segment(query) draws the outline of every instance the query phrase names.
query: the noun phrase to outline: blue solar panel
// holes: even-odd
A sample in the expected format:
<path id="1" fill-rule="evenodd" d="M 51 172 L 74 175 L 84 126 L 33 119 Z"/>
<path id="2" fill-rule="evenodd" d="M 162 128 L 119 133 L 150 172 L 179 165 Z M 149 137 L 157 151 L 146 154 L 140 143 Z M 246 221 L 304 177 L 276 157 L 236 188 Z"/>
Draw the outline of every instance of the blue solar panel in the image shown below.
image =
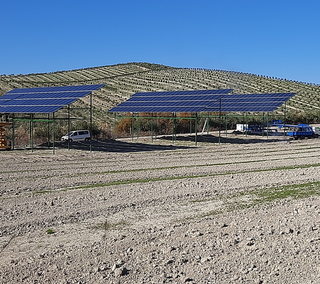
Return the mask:
<path id="1" fill-rule="evenodd" d="M 52 113 L 58 110 L 64 106 L 9 106 L 7 107 L 0 107 L 1 112 L 4 113 Z"/>
<path id="2" fill-rule="evenodd" d="M 126 101 L 152 101 L 156 102 L 157 101 L 161 102 L 168 101 L 201 101 L 206 100 L 215 101 L 220 99 L 221 98 L 221 94 L 217 95 L 218 94 L 211 95 L 213 94 L 209 94 L 207 95 L 189 95 L 161 96 L 133 96 L 129 99 Z"/>
<path id="3" fill-rule="evenodd" d="M 232 90 L 228 89 L 223 90 L 208 90 L 192 91 L 162 92 L 138 93 L 134 95 L 127 101 L 108 111 L 111 112 L 199 112 L 203 111 L 208 112 L 212 111 L 213 112 L 219 111 L 228 112 L 268 112 L 274 110 L 295 94 L 296 93 L 280 93 L 258 94 L 245 94 L 227 95 Z"/>
<path id="4" fill-rule="evenodd" d="M 41 93 L 58 92 L 62 92 L 81 91 L 92 91 L 97 90 L 104 86 L 104 84 L 101 84 L 97 85 L 90 85 L 70 86 L 66 86 L 50 87 L 30 88 L 24 88 L 11 90 L 11 91 L 6 94 L 19 93 Z"/>
<path id="5" fill-rule="evenodd" d="M 0 113 L 51 113 L 56 111 L 63 107 L 72 103 L 78 99 L 87 95 L 91 93 L 91 92 L 100 88 L 105 85 L 102 84 L 98 85 L 93 85 L 71 86 L 53 87 L 31 88 L 15 89 L 7 93 L 0 98 Z"/>
<path id="6" fill-rule="evenodd" d="M 26 105 L 33 106 L 42 106 L 40 105 L 48 106 L 55 105 L 64 106 L 69 104 L 77 100 L 77 98 L 69 98 L 67 99 L 43 99 L 39 100 L 31 99 L 27 99 L 11 100 L 3 104 L 0 104 L 4 107 L 11 106 L 22 106 Z"/>
<path id="7" fill-rule="evenodd" d="M 240 94 L 232 95 L 228 95 L 224 96 L 221 100 L 221 111 L 226 112 L 269 112 L 273 111 L 280 106 L 291 97 L 296 93 L 273 93 L 271 94 L 248 94 L 238 95 Z M 220 102 L 216 102 L 206 107 L 203 111 L 216 111 L 216 109 L 220 107 Z"/>
<path id="8" fill-rule="evenodd" d="M 226 94 L 233 90 L 230 89 L 221 89 L 217 90 L 206 90 L 186 91 L 164 92 L 156 92 L 138 93 L 134 94 L 131 98 L 112 109 L 108 112 L 199 112 L 205 107 L 217 101 Z"/>
<path id="9" fill-rule="evenodd" d="M 0 101 L 3 99 L 13 99 L 17 98 L 21 96 L 21 94 L 13 94 L 9 93 L 11 94 L 6 93 L 6 94 L 1 97 L 0 96 Z"/>
<path id="10" fill-rule="evenodd" d="M 79 92 L 64 92 L 44 93 L 24 93 L 14 94 L 15 97 L 13 98 L 11 94 L 5 94 L 5 98 L 16 99 L 29 98 L 78 98 L 83 97 L 91 93 L 91 91 L 83 91 Z"/>
<path id="11" fill-rule="evenodd" d="M 289 98 L 296 94 L 294 93 L 264 93 L 262 94 L 233 94 L 224 96 L 224 98 L 232 97 L 235 98 Z"/>
<path id="12" fill-rule="evenodd" d="M 231 89 L 220 89 L 216 90 L 194 90 L 176 91 L 156 92 L 143 92 L 134 94 L 134 96 L 172 96 L 189 95 L 208 94 L 227 94 L 231 92 L 233 90 Z"/>

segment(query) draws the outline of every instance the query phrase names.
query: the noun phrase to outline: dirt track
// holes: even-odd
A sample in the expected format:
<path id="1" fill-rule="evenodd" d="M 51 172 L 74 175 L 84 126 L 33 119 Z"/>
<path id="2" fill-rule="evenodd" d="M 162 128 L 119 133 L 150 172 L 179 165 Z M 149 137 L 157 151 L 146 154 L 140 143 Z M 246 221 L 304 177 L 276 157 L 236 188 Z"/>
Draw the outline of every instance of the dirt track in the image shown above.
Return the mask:
<path id="1" fill-rule="evenodd" d="M 0 283 L 320 283 L 320 260 L 318 251 L 320 242 L 320 201 L 319 197 L 320 139 L 298 141 L 262 139 L 254 143 L 248 138 L 241 143 L 215 144 L 200 142 L 197 148 L 190 142 L 182 142 L 170 147 L 169 143 L 149 145 L 119 142 L 113 142 L 114 148 L 96 147 L 94 151 L 57 149 L 55 156 L 50 150 L 0 152 L 3 170 L 0 174 Z M 80 148 L 81 144 L 76 144 L 74 148 Z"/>

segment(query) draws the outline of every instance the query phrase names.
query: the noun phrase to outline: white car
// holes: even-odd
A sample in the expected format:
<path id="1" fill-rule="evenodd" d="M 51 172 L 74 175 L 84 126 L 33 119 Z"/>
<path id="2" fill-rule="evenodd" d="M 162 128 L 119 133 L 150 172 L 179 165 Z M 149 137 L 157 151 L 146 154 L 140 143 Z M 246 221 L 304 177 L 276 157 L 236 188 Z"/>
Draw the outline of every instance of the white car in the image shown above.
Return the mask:
<path id="1" fill-rule="evenodd" d="M 74 130 L 76 131 L 71 131 L 71 132 L 61 137 L 61 141 L 70 141 L 68 142 L 77 141 L 89 141 L 91 138 L 90 131 L 88 130 Z"/>

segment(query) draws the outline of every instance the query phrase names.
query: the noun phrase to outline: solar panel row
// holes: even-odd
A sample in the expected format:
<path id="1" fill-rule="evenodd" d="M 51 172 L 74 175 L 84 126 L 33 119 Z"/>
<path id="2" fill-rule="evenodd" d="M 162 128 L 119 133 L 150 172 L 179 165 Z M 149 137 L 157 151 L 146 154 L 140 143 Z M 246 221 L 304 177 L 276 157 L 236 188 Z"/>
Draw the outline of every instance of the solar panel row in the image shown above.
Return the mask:
<path id="1" fill-rule="evenodd" d="M 268 112 L 274 110 L 295 94 L 296 93 L 279 93 L 257 94 L 243 94 L 229 95 L 230 89 L 226 89 L 222 90 L 187 91 L 171 92 L 139 93 L 134 95 L 128 100 L 113 108 L 108 112 L 202 112 L 200 111 L 209 112 L 217 111 L 230 112 Z"/>
<path id="2" fill-rule="evenodd" d="M 31 93 L 45 93 L 64 92 L 83 91 L 92 91 L 97 90 L 104 86 L 104 84 L 99 84 L 95 85 L 88 85 L 68 86 L 49 87 L 31 88 L 26 88 L 14 89 L 5 94 L 20 93 L 24 94 Z"/>
<path id="3" fill-rule="evenodd" d="M 228 95 L 233 89 L 220 89 L 218 90 L 203 90 L 185 91 L 163 92 L 154 92 L 136 93 L 130 99 L 114 108 L 108 112 L 187 112 L 216 111 L 220 110 L 226 112 L 234 111 L 238 112 L 273 111 L 296 93 L 280 93 L 258 94 L 244 94 Z M 68 86 L 58 87 L 34 88 L 15 89 L 0 97 L 0 112 L 5 113 L 52 113 L 84 96 L 85 96 L 105 85 L 101 84 L 97 85 Z"/>
<path id="4" fill-rule="evenodd" d="M 100 84 L 98 85 L 67 86 L 59 87 L 31 88 L 15 89 L 11 91 L 6 93 L 4 96 L 0 97 L 0 113 L 52 113 L 58 110 L 63 107 L 72 103 L 78 99 L 85 96 L 89 94 L 93 91 L 98 89 L 105 85 Z"/>
<path id="5" fill-rule="evenodd" d="M 175 101 L 201 101 L 206 100 L 215 101 L 219 100 L 223 96 L 221 95 L 214 95 L 211 94 L 207 95 L 200 95 L 194 96 L 186 95 L 180 96 L 182 95 L 176 96 L 166 96 L 168 97 L 162 96 L 138 96 L 138 97 L 134 95 L 129 99 L 125 102 L 131 101 L 138 102 L 156 102 Z"/>
<path id="6" fill-rule="evenodd" d="M 45 98 L 56 98 L 75 97 L 83 97 L 83 96 L 91 93 L 93 91 L 78 91 L 76 92 L 62 92 L 42 93 L 7 93 L 2 97 L 0 97 L 0 102 L 2 98 L 11 99 L 19 99 L 40 98 L 38 99 Z"/>
<path id="7" fill-rule="evenodd" d="M 228 95 L 224 96 L 221 100 L 221 111 L 226 112 L 269 112 L 274 110 L 295 94 L 295 93 L 270 93 L 268 94 L 244 94 Z M 212 111 L 218 107 L 219 107 L 220 103 L 213 103 L 205 108 L 203 111 L 208 111 L 208 112 Z"/>
<path id="8" fill-rule="evenodd" d="M 224 98 L 230 98 L 228 97 L 239 98 L 264 98 L 262 97 L 269 98 L 288 98 L 292 97 L 295 93 L 264 93 L 262 94 L 233 94 L 224 96 Z"/>
<path id="9" fill-rule="evenodd" d="M 44 105 L 48 106 L 51 105 L 64 106 L 69 104 L 77 100 L 79 98 L 66 98 L 68 99 L 62 98 L 64 99 L 51 99 L 39 100 L 35 99 L 21 100 L 12 100 L 8 101 L 5 103 L 1 103 L 2 107 L 15 106 L 23 106 L 27 105 L 32 106 L 39 106 Z"/>
<path id="10" fill-rule="evenodd" d="M 13 106 L 5 107 L 5 108 L 0 106 L 0 113 L 25 113 L 29 114 L 34 113 L 51 113 L 55 112 L 61 108 L 61 106 Z"/>
<path id="11" fill-rule="evenodd" d="M 220 89 L 218 90 L 192 90 L 180 91 L 176 91 L 156 92 L 143 92 L 135 93 L 134 96 L 157 96 L 155 97 L 164 96 L 175 96 L 186 95 L 190 95 L 194 96 L 194 95 L 213 94 L 227 94 L 231 92 L 233 90 L 231 89 Z"/>
<path id="12" fill-rule="evenodd" d="M 206 106 L 220 100 L 223 96 L 233 90 L 231 89 L 220 89 L 218 90 L 205 90 L 187 91 L 165 92 L 160 92 L 138 93 L 134 94 L 130 99 L 114 108 L 108 111 L 111 112 L 200 112 Z"/>

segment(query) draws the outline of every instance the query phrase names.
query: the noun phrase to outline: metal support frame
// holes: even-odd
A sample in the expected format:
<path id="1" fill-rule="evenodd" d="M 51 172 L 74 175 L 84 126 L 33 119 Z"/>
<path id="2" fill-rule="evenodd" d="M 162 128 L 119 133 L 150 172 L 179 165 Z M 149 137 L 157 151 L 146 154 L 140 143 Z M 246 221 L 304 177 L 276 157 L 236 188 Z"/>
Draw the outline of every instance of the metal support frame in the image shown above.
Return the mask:
<path id="1" fill-rule="evenodd" d="M 153 142 L 153 113 L 150 115 L 152 115 L 151 122 L 151 134 L 152 144 Z"/>
<path id="2" fill-rule="evenodd" d="M 70 108 L 69 104 L 67 108 L 68 122 L 68 135 L 70 132 Z M 68 141 L 68 151 L 70 151 L 70 139 L 68 139 L 67 143 Z"/>
<path id="3" fill-rule="evenodd" d="M 197 136 L 198 133 L 198 129 L 197 131 L 198 125 L 198 115 L 196 112 L 195 117 L 195 146 L 197 146 L 198 138 L 198 134 Z"/>
<path id="4" fill-rule="evenodd" d="M 286 124 L 286 101 L 285 103 L 284 116 L 284 123 L 282 124 Z M 284 136 L 286 136 L 286 130 L 284 126 Z"/>
<path id="5" fill-rule="evenodd" d="M 33 122 L 34 122 L 33 119 L 34 115 L 32 113 L 31 115 L 30 128 L 31 142 L 31 148 L 33 153 L 33 143 L 34 145 L 33 141 L 34 143 L 33 138 L 33 125 L 34 127 Z"/>
<path id="6" fill-rule="evenodd" d="M 47 117 L 48 121 L 47 126 L 47 146 L 49 149 L 50 145 L 50 124 L 49 120 L 50 118 L 50 114 L 48 114 Z"/>
<path id="7" fill-rule="evenodd" d="M 116 113 L 114 113 L 114 132 L 113 139 L 116 139 Z"/>
<path id="8" fill-rule="evenodd" d="M 195 128 L 194 132 L 195 134 L 195 145 L 198 145 L 198 118 L 204 118 L 208 119 L 207 127 L 208 127 L 210 118 L 219 118 L 219 145 L 221 142 L 222 120 L 223 114 L 220 107 L 218 115 L 209 115 L 209 113 L 204 116 L 199 116 L 197 112 L 188 117 L 180 117 L 175 115 L 171 116 L 154 116 L 153 112 L 150 116 L 143 116 L 135 117 L 134 113 L 130 116 L 121 116 L 121 118 L 132 118 L 132 142 L 134 138 L 134 119 L 151 119 L 151 139 L 153 143 L 154 135 L 156 138 L 156 133 L 154 132 L 153 121 L 156 117 L 156 122 L 159 119 L 172 119 L 172 143 L 174 144 L 176 140 L 176 119 L 190 119 L 190 134 L 192 134 L 192 123 L 194 120 Z M 230 115 L 224 114 L 225 120 L 226 136 L 227 134 L 227 125 L 229 117 L 237 117 L 242 118 L 243 124 L 248 125 L 248 116 L 251 116 L 246 112 L 241 115 Z M 244 133 L 247 137 L 248 134 L 248 130 L 247 127 Z M 263 113 L 262 115 L 258 115 L 258 117 L 263 117 L 263 121 L 265 114 Z M 114 121 L 114 127 L 116 133 L 116 125 Z M 114 113 L 114 117 L 116 118 L 116 113 Z M 267 112 L 267 120 L 269 115 Z M 255 117 L 257 117 L 256 115 L 252 115 Z M 137 133 L 139 130 L 137 128 Z"/>
<path id="9" fill-rule="evenodd" d="M 227 121 L 228 123 L 227 117 L 227 113 L 225 116 L 225 134 L 227 137 L 227 127 L 228 129 L 227 125 L 228 127 Z"/>
<path id="10" fill-rule="evenodd" d="M 267 112 L 267 138 L 269 138 L 269 112 Z"/>
<path id="11" fill-rule="evenodd" d="M 17 121 L 26 121 L 30 123 L 30 145 L 33 153 L 34 148 L 33 147 L 33 123 L 36 122 L 48 122 L 48 123 L 52 122 L 53 126 L 52 134 L 53 140 L 53 154 L 55 154 L 55 133 L 55 126 L 54 121 L 55 123 L 54 115 L 53 113 L 53 118 L 51 119 L 40 119 L 34 118 L 32 115 L 29 119 L 13 118 L 12 119 L 12 124 L 14 124 L 16 120 Z M 13 128 L 13 134 L 14 132 L 14 126 Z M 14 135 L 13 137 L 13 141 L 14 141 Z M 13 147 L 14 147 L 14 143 L 13 142 Z"/>
<path id="12" fill-rule="evenodd" d="M 15 119 L 15 114 L 13 114 L 12 117 L 13 117 L 12 122 L 12 148 L 14 151 L 15 143 L 15 122 L 14 117 Z"/>
<path id="13" fill-rule="evenodd" d="M 131 130 L 132 142 L 134 138 L 134 115 L 132 112 L 132 125 Z"/>
<path id="14" fill-rule="evenodd" d="M 222 124 L 221 117 L 221 99 L 220 97 L 219 104 L 219 145 L 221 142 L 221 128 Z"/>
<path id="15" fill-rule="evenodd" d="M 137 116 L 137 140 L 139 137 L 140 128 L 139 121 L 139 113 Z"/>
<path id="16" fill-rule="evenodd" d="M 34 149 L 34 136 L 33 132 L 34 128 L 34 123 L 38 121 L 44 121 L 48 122 L 48 132 L 47 130 L 48 138 L 48 149 L 50 145 L 50 123 L 51 121 L 53 125 L 53 129 L 52 133 L 53 135 L 53 139 L 52 143 L 54 148 L 55 138 L 55 131 L 54 127 L 55 123 L 55 120 L 66 120 L 66 118 L 55 118 L 55 113 L 52 113 L 52 119 L 50 119 L 50 113 L 47 114 L 47 119 L 41 118 L 36 118 L 34 114 L 30 113 L 28 118 L 23 117 L 23 116 L 19 118 L 15 116 L 15 113 L 12 113 L 11 122 L 12 120 L 12 143 L 11 148 L 14 149 L 15 147 L 15 122 L 18 121 L 29 121 L 30 139 L 30 145 L 32 152 Z M 75 109 L 83 109 L 88 110 L 89 108 L 90 114 L 90 130 L 92 135 L 93 125 L 93 96 L 91 91 L 90 96 L 90 107 L 82 108 L 70 108 L 70 105 L 67 105 L 67 111 L 68 129 L 68 133 L 70 133 L 70 120 L 71 122 L 70 114 L 70 110 Z M 90 153 L 92 150 L 92 143 L 90 138 Z M 70 150 L 70 143 L 68 140 L 68 150 Z M 53 151 L 55 154 L 55 150 L 53 147 Z"/>
<path id="17" fill-rule="evenodd" d="M 91 140 L 92 136 L 93 132 L 92 133 L 93 129 L 93 106 L 92 95 L 92 91 L 90 94 L 90 138 L 89 143 L 90 147 L 89 145 L 90 152 L 92 152 L 92 138 Z"/>

